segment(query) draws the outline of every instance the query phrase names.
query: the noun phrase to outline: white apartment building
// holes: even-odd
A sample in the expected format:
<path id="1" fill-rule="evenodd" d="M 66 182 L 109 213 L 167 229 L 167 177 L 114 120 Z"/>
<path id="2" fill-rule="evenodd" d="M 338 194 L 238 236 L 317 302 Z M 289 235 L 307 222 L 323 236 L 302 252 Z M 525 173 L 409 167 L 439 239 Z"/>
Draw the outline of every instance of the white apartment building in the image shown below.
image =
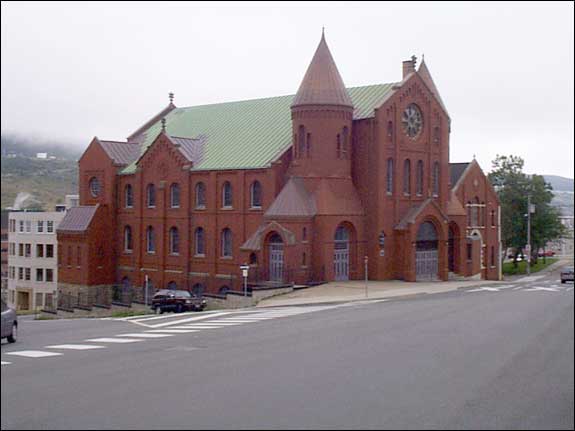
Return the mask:
<path id="1" fill-rule="evenodd" d="M 35 310 L 43 307 L 55 299 L 57 288 L 57 259 L 58 255 L 56 229 L 66 213 L 62 212 L 11 212 L 9 216 L 8 237 L 9 244 L 8 267 L 8 304 L 19 311 Z"/>

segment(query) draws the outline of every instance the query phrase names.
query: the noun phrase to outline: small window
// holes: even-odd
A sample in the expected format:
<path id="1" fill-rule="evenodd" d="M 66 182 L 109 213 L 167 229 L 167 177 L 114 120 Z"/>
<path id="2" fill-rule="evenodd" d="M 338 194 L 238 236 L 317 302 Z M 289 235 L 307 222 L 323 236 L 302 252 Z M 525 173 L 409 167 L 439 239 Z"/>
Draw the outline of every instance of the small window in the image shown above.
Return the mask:
<path id="1" fill-rule="evenodd" d="M 433 176 L 432 180 L 433 182 L 433 195 L 438 197 L 439 191 L 440 175 L 440 171 L 439 162 L 435 161 L 433 168 Z"/>
<path id="2" fill-rule="evenodd" d="M 439 126 L 435 126 L 434 129 L 434 143 L 439 144 L 440 144 L 440 128 Z"/>
<path id="3" fill-rule="evenodd" d="M 23 257 L 24 255 L 24 245 L 23 243 L 19 243 L 18 245 L 18 249 L 19 251 L 18 256 Z"/>
<path id="4" fill-rule="evenodd" d="M 30 281 L 31 279 L 31 268 L 25 268 L 25 279 L 26 281 Z"/>
<path id="5" fill-rule="evenodd" d="M 93 177 L 89 180 L 89 186 L 90 192 L 93 197 L 98 197 L 100 193 L 100 183 L 98 179 L 99 178 Z"/>
<path id="6" fill-rule="evenodd" d="M 30 256 L 31 258 L 31 244 L 25 244 L 25 257 L 29 258 Z"/>
<path id="7" fill-rule="evenodd" d="M 250 199 L 251 207 L 254 208 L 261 208 L 262 204 L 262 200 L 261 195 L 262 194 L 261 185 L 259 181 L 254 181 L 251 186 L 250 189 Z"/>
<path id="8" fill-rule="evenodd" d="M 44 278 L 43 276 L 43 272 L 44 272 L 42 268 L 37 268 L 36 271 L 36 281 L 38 282 L 42 282 Z"/>
<path id="9" fill-rule="evenodd" d="M 495 250 L 494 246 L 491 246 L 491 266 L 494 267 L 495 265 Z"/>
<path id="10" fill-rule="evenodd" d="M 154 231 L 153 227 L 149 226 L 148 227 L 146 231 L 146 247 L 147 253 L 155 253 L 155 240 Z"/>
<path id="11" fill-rule="evenodd" d="M 206 203 L 205 186 L 203 182 L 198 182 L 200 183 L 197 183 L 195 188 L 196 194 L 196 208 L 204 208 L 206 207 Z"/>
<path id="12" fill-rule="evenodd" d="M 52 244 L 46 244 L 46 258 L 53 258 L 54 256 L 54 245 Z"/>
<path id="13" fill-rule="evenodd" d="M 229 228 L 225 228 L 222 232 L 221 241 L 221 256 L 224 257 L 231 257 L 232 255 L 232 233 L 230 229 Z"/>
<path id="14" fill-rule="evenodd" d="M 410 170 L 410 161 L 411 160 L 407 159 L 404 162 L 404 176 L 403 187 L 403 191 L 405 195 L 409 195 L 411 191 L 411 186 L 410 181 L 411 177 Z"/>
<path id="15" fill-rule="evenodd" d="M 496 226 L 495 214 L 495 210 L 491 210 L 490 214 L 491 222 L 491 226 L 494 227 Z"/>
<path id="16" fill-rule="evenodd" d="M 169 233 L 169 245 L 170 253 L 173 254 L 179 254 L 179 233 L 177 228 L 175 227 L 171 227 Z"/>
<path id="17" fill-rule="evenodd" d="M 306 138 L 306 157 L 309 158 L 310 158 L 311 150 L 311 134 L 309 133 L 307 133 Z"/>
<path id="18" fill-rule="evenodd" d="M 416 177 L 416 194 L 420 196 L 423 194 L 423 179 L 424 175 L 423 168 L 423 161 L 419 160 L 417 164 Z"/>
<path id="19" fill-rule="evenodd" d="M 22 267 L 18 267 L 18 278 L 19 280 L 23 280 L 24 276 L 24 268 Z"/>
<path id="20" fill-rule="evenodd" d="M 342 133 L 342 156 L 343 160 L 348 158 L 349 150 L 349 131 L 347 127 L 344 127 Z"/>
<path id="21" fill-rule="evenodd" d="M 37 221 L 37 233 L 43 233 L 44 231 L 44 222 L 42 221 Z"/>
<path id="22" fill-rule="evenodd" d="M 303 158 L 305 153 L 305 145 L 306 147 L 305 140 L 306 135 L 305 131 L 305 127 L 301 124 L 298 129 L 298 156 L 299 158 Z"/>
<path id="23" fill-rule="evenodd" d="M 124 231 L 124 251 L 127 252 L 132 252 L 133 247 L 132 236 L 132 230 L 130 226 L 125 226 Z"/>
<path id="24" fill-rule="evenodd" d="M 386 177 L 387 181 L 386 188 L 386 192 L 391 195 L 393 192 L 393 175 L 394 177 L 393 167 L 394 163 L 392 158 L 387 159 L 387 173 Z"/>
<path id="25" fill-rule="evenodd" d="M 80 267 L 81 265 L 81 248 L 79 245 L 77 248 L 77 266 Z"/>
<path id="26" fill-rule="evenodd" d="M 37 244 L 36 247 L 36 257 L 41 258 L 45 257 L 44 256 L 44 245 L 42 244 Z"/>
<path id="27" fill-rule="evenodd" d="M 226 181 L 223 185 L 222 190 L 222 207 L 227 208 L 233 207 L 232 206 L 232 188 L 230 182 Z"/>
<path id="28" fill-rule="evenodd" d="M 54 231 L 54 222 L 52 221 L 47 221 L 47 233 L 53 233 Z"/>
<path id="29" fill-rule="evenodd" d="M 25 221 L 21 220 L 19 222 L 19 232 L 22 233 L 24 232 L 24 222 Z"/>
<path id="30" fill-rule="evenodd" d="M 305 251 L 302 255 L 302 266 L 306 266 L 307 264 L 307 257 Z"/>
<path id="31" fill-rule="evenodd" d="M 205 255 L 205 233 L 203 228 L 202 227 L 198 227 L 195 231 L 195 255 L 197 255 L 201 256 Z"/>
<path id="32" fill-rule="evenodd" d="M 32 229 L 32 224 L 31 220 L 26 220 L 25 225 L 26 223 L 26 233 L 31 233 Z"/>
<path id="33" fill-rule="evenodd" d="M 46 282 L 52 282 L 54 281 L 53 276 L 53 269 L 46 269 Z"/>
<path id="34" fill-rule="evenodd" d="M 336 150 L 337 158 L 340 159 L 342 155 L 341 140 L 340 134 L 337 134 L 336 141 Z"/>
<path id="35" fill-rule="evenodd" d="M 307 239 L 307 228 L 305 227 L 303 227 L 302 232 L 302 241 L 306 241 Z"/>
<path id="36" fill-rule="evenodd" d="M 155 188 L 153 184 L 149 184 L 146 189 L 146 199 L 147 207 L 150 208 L 155 208 L 156 202 L 155 192 Z"/>
<path id="37" fill-rule="evenodd" d="M 249 258 L 249 264 L 252 265 L 257 265 L 257 254 L 253 252 L 251 252 Z"/>
<path id="38" fill-rule="evenodd" d="M 469 243 L 467 245 L 467 260 L 470 261 L 472 260 L 472 245 L 473 244 Z"/>
<path id="39" fill-rule="evenodd" d="M 125 207 L 128 208 L 133 208 L 133 189 L 131 185 L 129 183 L 125 188 Z"/>
<path id="40" fill-rule="evenodd" d="M 387 126 L 387 136 L 389 141 L 391 141 L 393 136 L 393 123 L 392 121 L 388 121 Z"/>
<path id="41" fill-rule="evenodd" d="M 175 183 L 170 186 L 170 198 L 171 208 L 179 208 L 180 206 L 180 185 Z"/>

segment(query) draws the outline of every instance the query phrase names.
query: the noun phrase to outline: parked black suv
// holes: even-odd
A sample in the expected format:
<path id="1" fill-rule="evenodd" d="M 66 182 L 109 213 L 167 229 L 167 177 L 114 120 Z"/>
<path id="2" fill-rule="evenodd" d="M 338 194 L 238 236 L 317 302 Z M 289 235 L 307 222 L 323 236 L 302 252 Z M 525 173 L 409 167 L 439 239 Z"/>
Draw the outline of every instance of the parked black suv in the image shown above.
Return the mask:
<path id="1" fill-rule="evenodd" d="M 202 311 L 206 306 L 206 301 L 204 298 L 192 295 L 188 291 L 178 290 L 169 290 L 159 290 L 153 297 L 151 306 L 155 313 L 159 314 L 165 311 L 172 311 L 179 312 L 195 310 L 196 311 Z"/>

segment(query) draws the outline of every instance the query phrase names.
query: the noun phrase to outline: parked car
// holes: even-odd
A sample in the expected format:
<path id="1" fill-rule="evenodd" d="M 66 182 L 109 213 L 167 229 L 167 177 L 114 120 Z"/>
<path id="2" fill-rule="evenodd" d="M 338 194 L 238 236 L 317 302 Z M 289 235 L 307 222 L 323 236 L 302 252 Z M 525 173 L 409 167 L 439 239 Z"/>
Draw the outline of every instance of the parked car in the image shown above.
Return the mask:
<path id="1" fill-rule="evenodd" d="M 14 343 L 17 339 L 17 330 L 18 324 L 17 319 L 17 315 L 15 310 L 7 306 L 3 299 L 1 302 L 1 338 L 7 338 L 8 343 Z"/>
<path id="2" fill-rule="evenodd" d="M 546 250 L 548 251 L 539 251 L 538 253 L 538 257 L 545 257 L 543 256 L 549 257 L 553 257 L 555 254 L 555 252 L 551 250 Z"/>
<path id="3" fill-rule="evenodd" d="M 561 271 L 561 283 L 565 283 L 568 281 L 574 281 L 574 267 L 564 267 Z"/>
<path id="4" fill-rule="evenodd" d="M 203 297 L 192 295 L 190 292 L 182 290 L 170 290 L 167 289 L 163 290 L 159 290 L 152 299 L 151 308 L 158 314 L 168 311 L 180 312 L 187 311 L 201 311 L 206 307 L 207 303 Z"/>

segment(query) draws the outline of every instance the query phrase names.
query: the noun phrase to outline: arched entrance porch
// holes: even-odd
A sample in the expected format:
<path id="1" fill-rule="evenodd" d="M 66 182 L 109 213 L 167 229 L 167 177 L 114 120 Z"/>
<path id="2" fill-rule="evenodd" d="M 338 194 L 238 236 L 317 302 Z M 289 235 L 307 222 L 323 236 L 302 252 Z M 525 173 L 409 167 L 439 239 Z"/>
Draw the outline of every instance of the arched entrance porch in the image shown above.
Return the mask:
<path id="1" fill-rule="evenodd" d="M 438 235 L 437 230 L 434 224 L 430 221 L 425 221 L 419 226 L 416 239 L 416 281 L 421 281 L 438 280 Z"/>

